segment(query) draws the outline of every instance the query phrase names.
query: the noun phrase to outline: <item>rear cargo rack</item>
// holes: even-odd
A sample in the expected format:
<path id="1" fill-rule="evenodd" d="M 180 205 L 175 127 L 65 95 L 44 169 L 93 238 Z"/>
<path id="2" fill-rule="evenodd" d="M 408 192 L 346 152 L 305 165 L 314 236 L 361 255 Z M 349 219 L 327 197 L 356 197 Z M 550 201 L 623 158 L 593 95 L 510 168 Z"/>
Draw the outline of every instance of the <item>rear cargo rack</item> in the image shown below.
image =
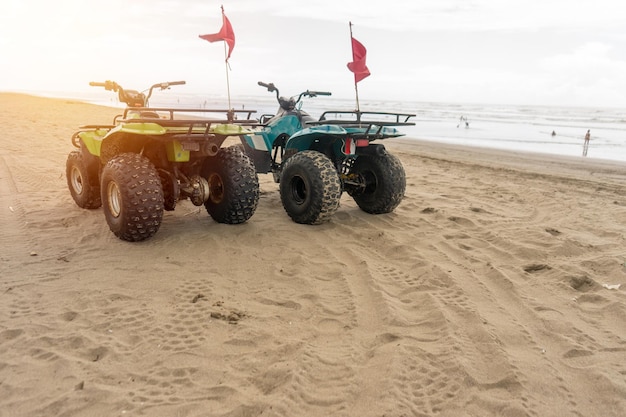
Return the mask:
<path id="1" fill-rule="evenodd" d="M 409 121 L 410 118 L 416 116 L 415 114 L 390 112 L 351 111 L 343 111 L 325 111 L 320 117 L 318 122 L 309 122 L 309 124 L 335 124 L 347 127 L 362 127 L 367 125 L 388 126 L 414 126 L 415 122 Z M 329 118 L 329 115 L 334 115 L 334 118 Z M 379 119 L 373 119 L 370 117 L 378 117 Z M 347 116 L 345 118 L 341 116 Z"/>
<path id="2" fill-rule="evenodd" d="M 124 114 L 116 117 L 114 122 L 141 123 L 155 123 L 157 119 L 159 125 L 166 126 L 181 126 L 198 127 L 205 126 L 208 128 L 212 124 L 236 124 L 249 125 L 258 124 L 257 120 L 251 119 L 252 115 L 257 110 L 198 109 L 171 108 L 141 108 L 129 108 L 125 109 Z M 206 118 L 212 114 L 221 114 L 226 116 L 226 119 L 214 118 Z M 129 118 L 129 113 L 138 113 L 139 117 L 134 116 Z M 239 114 L 244 114 L 246 118 L 241 119 L 236 116 Z M 188 117 L 183 119 L 175 118 L 183 114 Z"/>
<path id="3" fill-rule="evenodd" d="M 257 112 L 254 110 L 214 109 L 162 108 L 148 107 L 150 108 L 126 108 L 123 115 L 116 116 L 113 123 L 153 123 L 166 128 L 173 128 L 184 129 L 178 133 L 188 138 L 192 136 L 200 135 L 206 139 L 212 135 L 211 130 L 212 126 L 217 125 L 225 125 L 254 126 L 259 125 L 258 121 L 251 118 L 252 114 Z M 208 116 L 218 114 L 225 115 L 225 118 L 208 118 Z M 244 118 L 238 118 L 239 113 L 245 115 Z"/>
<path id="4" fill-rule="evenodd" d="M 258 120 L 251 118 L 255 110 L 200 109 L 176 108 L 134 107 L 125 109 L 123 114 L 116 115 L 111 125 L 88 125 L 80 126 L 79 130 L 73 134 L 72 142 L 77 146 L 78 140 L 78 135 L 82 132 L 102 129 L 108 131 L 117 127 L 121 123 L 136 124 L 147 123 L 156 124 L 165 128 L 175 128 L 172 133 L 188 139 L 192 137 L 205 139 L 213 135 L 211 128 L 217 125 L 236 125 L 242 128 L 260 126 Z M 209 118 L 209 116 L 222 114 L 222 118 Z M 238 115 L 245 115 L 240 119 Z"/>
<path id="5" fill-rule="evenodd" d="M 307 125 L 315 126 L 318 125 L 336 125 L 348 130 L 352 130 L 352 136 L 356 138 L 362 138 L 371 140 L 388 137 L 393 137 L 403 135 L 394 128 L 397 126 L 414 126 L 415 122 L 409 121 L 410 117 L 415 117 L 415 114 L 391 112 L 381 112 L 359 111 L 355 110 L 353 111 L 326 111 L 320 116 L 319 121 L 311 122 L 307 122 Z M 329 116 L 335 116 L 330 119 Z"/>

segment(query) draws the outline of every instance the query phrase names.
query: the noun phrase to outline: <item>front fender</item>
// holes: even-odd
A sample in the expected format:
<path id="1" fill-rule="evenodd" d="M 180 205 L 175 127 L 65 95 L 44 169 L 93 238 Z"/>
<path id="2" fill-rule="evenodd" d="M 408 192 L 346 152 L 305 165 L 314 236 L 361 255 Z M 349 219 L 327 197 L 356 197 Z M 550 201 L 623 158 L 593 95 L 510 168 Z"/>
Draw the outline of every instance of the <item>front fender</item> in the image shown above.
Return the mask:
<path id="1" fill-rule="evenodd" d="M 273 119 L 265 126 L 249 135 L 244 136 L 245 141 L 252 149 L 269 152 L 274 147 L 274 143 L 277 139 L 286 136 L 284 135 L 291 136 L 300 130 L 302 126 L 298 117 L 294 115 L 287 115 Z"/>
<path id="2" fill-rule="evenodd" d="M 274 137 L 270 137 L 271 131 L 267 128 L 263 128 L 263 129 L 256 131 L 251 134 L 246 135 L 242 137 L 244 142 L 253 150 L 269 152 L 272 148 L 272 145 L 274 141 Z"/>

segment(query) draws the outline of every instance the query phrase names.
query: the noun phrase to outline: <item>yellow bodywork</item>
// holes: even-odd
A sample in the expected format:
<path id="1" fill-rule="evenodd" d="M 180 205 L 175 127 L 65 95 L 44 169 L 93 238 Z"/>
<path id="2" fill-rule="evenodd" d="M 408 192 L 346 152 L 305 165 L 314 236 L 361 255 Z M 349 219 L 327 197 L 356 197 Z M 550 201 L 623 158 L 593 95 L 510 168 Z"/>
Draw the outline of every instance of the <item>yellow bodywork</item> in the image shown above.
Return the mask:
<path id="1" fill-rule="evenodd" d="M 141 122 L 137 123 L 127 122 L 110 129 L 98 128 L 98 129 L 80 132 L 78 136 L 92 155 L 100 156 L 103 142 L 113 138 L 119 138 L 123 135 L 158 136 L 178 134 L 203 135 L 209 134 L 222 136 L 226 137 L 231 136 L 238 136 L 252 134 L 253 131 L 240 125 L 234 124 L 219 124 L 211 125 L 207 133 L 206 125 L 201 124 L 193 126 L 190 131 L 189 125 L 171 126 L 163 126 L 157 123 L 149 122 Z M 175 139 L 165 143 L 168 161 L 177 162 L 188 162 L 190 159 L 190 150 L 186 150 L 181 142 Z"/>

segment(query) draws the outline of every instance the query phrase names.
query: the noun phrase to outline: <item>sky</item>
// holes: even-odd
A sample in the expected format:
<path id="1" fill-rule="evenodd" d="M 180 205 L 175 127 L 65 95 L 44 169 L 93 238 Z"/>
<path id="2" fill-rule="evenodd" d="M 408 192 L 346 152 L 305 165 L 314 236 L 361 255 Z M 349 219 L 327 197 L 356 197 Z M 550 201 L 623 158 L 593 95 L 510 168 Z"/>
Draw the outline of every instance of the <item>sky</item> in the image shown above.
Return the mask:
<path id="1" fill-rule="evenodd" d="M 0 7 L 0 91 L 82 92 L 90 89 L 89 81 L 113 80 L 127 88 L 141 90 L 161 81 L 184 80 L 188 83 L 177 91 L 196 94 L 243 96 L 265 94 L 256 81 L 274 82 L 284 95 L 291 96 L 307 89 L 330 91 L 337 98 L 354 98 L 354 78 L 345 65 L 352 60 L 349 21 L 355 37 L 367 48 L 367 65 L 372 75 L 357 84 L 361 100 L 397 100 L 426 102 L 511 104 L 626 108 L 626 8 L 620 0 L 345 0 L 221 0 L 2 0 Z M 198 36 L 218 32 L 222 25 L 221 10 L 222 5 L 237 38 L 227 70 L 223 42 L 209 43 Z"/>

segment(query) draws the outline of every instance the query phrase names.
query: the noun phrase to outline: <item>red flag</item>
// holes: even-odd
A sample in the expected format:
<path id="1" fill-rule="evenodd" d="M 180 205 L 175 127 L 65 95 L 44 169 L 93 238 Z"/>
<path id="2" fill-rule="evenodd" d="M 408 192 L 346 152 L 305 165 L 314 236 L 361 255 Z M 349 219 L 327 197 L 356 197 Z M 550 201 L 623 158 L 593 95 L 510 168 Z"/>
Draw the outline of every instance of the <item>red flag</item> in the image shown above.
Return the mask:
<path id="1" fill-rule="evenodd" d="M 370 72 L 366 65 L 366 48 L 357 40 L 353 37 L 351 37 L 352 43 L 352 47 L 353 61 L 347 64 L 349 70 L 354 73 L 355 84 L 370 75 Z"/>
<path id="2" fill-rule="evenodd" d="M 223 7 L 222 9 L 223 23 L 221 30 L 217 33 L 204 35 L 200 35 L 199 37 L 210 42 L 224 41 L 229 45 L 229 49 L 226 61 L 229 59 L 235 44 L 235 36 L 230 22 L 224 13 Z"/>

